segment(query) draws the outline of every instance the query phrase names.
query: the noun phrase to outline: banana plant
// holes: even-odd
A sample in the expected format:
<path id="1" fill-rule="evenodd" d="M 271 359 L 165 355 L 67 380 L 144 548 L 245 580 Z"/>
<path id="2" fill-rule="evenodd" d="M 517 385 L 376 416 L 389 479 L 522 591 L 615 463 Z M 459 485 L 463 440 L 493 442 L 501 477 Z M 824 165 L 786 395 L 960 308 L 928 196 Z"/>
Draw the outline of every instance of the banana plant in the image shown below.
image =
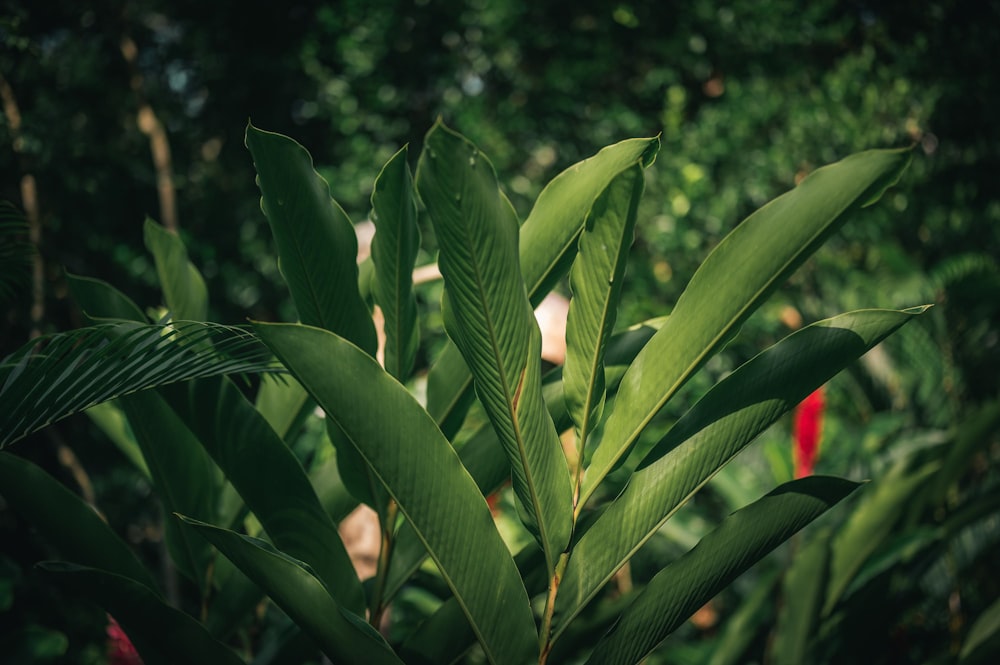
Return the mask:
<path id="1" fill-rule="evenodd" d="M 236 637 L 262 595 L 283 611 L 301 636 L 335 663 L 549 662 L 636 663 L 737 576 L 860 486 L 846 478 L 812 477 L 783 484 L 721 521 L 701 542 L 630 593 L 609 594 L 609 584 L 641 547 L 730 460 L 807 395 L 925 309 L 853 311 L 808 325 L 755 356 L 719 382 L 657 438 L 649 426 L 688 381 L 739 332 L 741 324 L 839 227 L 896 182 L 911 158 L 907 150 L 867 151 L 822 168 L 742 222 L 708 256 L 666 318 L 624 326 L 616 319 L 647 169 L 659 148 L 658 138 L 630 139 L 605 148 L 549 181 L 523 224 L 502 190 L 492 164 L 471 141 L 438 121 L 426 136 L 414 173 L 405 147 L 381 169 L 372 195 L 373 264 L 359 271 L 353 226 L 304 148 L 290 138 L 248 126 L 246 136 L 281 269 L 300 321 L 255 323 L 235 342 L 206 323 L 183 322 L 206 312 L 204 284 L 176 237 L 147 221 L 146 241 L 156 260 L 168 315 L 153 323 L 125 295 L 103 282 L 76 277 L 73 290 L 96 325 L 17 352 L 0 367 L 0 432 L 9 443 L 59 418 L 114 398 L 132 426 L 133 451 L 171 515 L 167 538 L 176 567 L 200 592 L 201 617 L 180 614 L 116 535 L 44 472 L 11 453 L 0 453 L 0 494 L 48 535 L 65 561 L 42 567 L 54 582 L 93 599 L 118 619 L 147 662 L 239 662 L 256 654 Z M 419 367 L 417 291 L 412 279 L 424 220 L 433 230 L 444 287 L 442 310 L 448 342 L 427 369 Z M 381 547 L 374 577 L 360 581 L 337 531 L 338 521 L 358 503 L 371 505 L 380 519 Z M 534 309 L 549 291 L 566 282 L 570 293 L 565 366 L 546 369 Z M 302 421 L 321 417 L 335 464 L 304 465 L 293 451 Z M 501 532 L 486 499 L 508 484 L 523 540 Z M 415 589 L 435 599 L 419 621 L 393 618 L 393 604 Z M 274 370 L 271 353 L 286 374 L 261 382 L 257 396 L 224 374 Z M 183 631 L 184 641 L 161 639 L 166 621 Z M 295 636 L 271 651 L 290 653 L 302 642 Z M 384 313 L 382 331 L 372 323 L 375 304 Z M 180 369 L 150 375 L 137 369 L 175 366 Z M 271 662 L 262 649 L 254 662 Z"/>

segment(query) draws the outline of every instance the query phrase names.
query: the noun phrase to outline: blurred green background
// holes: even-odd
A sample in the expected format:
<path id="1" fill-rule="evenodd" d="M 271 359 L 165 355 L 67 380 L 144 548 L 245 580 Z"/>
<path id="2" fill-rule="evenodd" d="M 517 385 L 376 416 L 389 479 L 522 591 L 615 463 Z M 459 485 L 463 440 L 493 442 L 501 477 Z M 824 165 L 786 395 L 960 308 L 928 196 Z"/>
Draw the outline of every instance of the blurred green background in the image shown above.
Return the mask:
<path id="1" fill-rule="evenodd" d="M 335 197 L 356 222 L 367 218 L 372 184 L 382 164 L 405 142 L 417 156 L 423 134 L 439 115 L 478 144 L 491 160 L 523 220 L 544 183 L 567 166 L 620 139 L 661 134 L 662 149 L 648 176 L 620 319 L 623 325 L 666 313 L 703 257 L 741 219 L 819 166 L 867 148 L 914 146 L 914 161 L 900 185 L 828 243 L 744 328 L 743 334 L 715 361 L 693 395 L 793 327 L 852 308 L 935 303 L 933 311 L 830 385 L 819 472 L 872 478 L 912 455 L 945 455 L 963 440 L 939 495 L 882 528 L 887 535 L 940 526 L 970 504 L 983 514 L 973 531 L 941 535 L 920 569 L 942 582 L 936 591 L 921 587 L 877 626 L 908 636 L 862 662 L 901 662 L 953 654 L 974 619 L 1000 595 L 989 561 L 1000 555 L 1000 526 L 995 518 L 1000 331 L 1000 138 L 996 65 L 1000 60 L 1000 2 L 901 2 L 754 0 L 669 2 L 388 0 L 256 2 L 7 0 L 0 9 L 0 198 L 37 212 L 44 301 L 34 302 L 28 270 L 1 302 L 0 350 L 4 356 L 25 342 L 34 327 L 48 333 L 86 323 L 68 296 L 63 271 L 106 279 L 144 306 L 158 304 L 155 271 L 141 240 L 146 215 L 177 226 L 213 295 L 210 319 L 230 323 L 295 317 L 279 275 L 243 135 L 246 122 L 292 136 L 309 149 Z M 24 654 L 25 662 L 102 662 L 102 620 L 35 582 L 30 564 L 46 555 L 45 546 L 0 503 L 0 653 Z M 145 548 L 160 518 L 145 489 L 84 417 L 54 427 L 18 449 L 80 486 L 67 469 L 80 468 L 109 521 Z M 660 543 L 670 556 L 715 518 L 791 475 L 787 422 L 715 481 L 712 500 L 696 505 Z M 726 624 L 766 573 L 759 571 L 721 598 L 712 623 L 684 630 L 664 647 L 674 662 L 702 662 L 722 641 Z M 165 141 L 176 212 L 164 214 L 155 153 Z M 766 631 L 741 653 L 766 654 Z M 76 468 L 56 458 L 68 446 L 83 461 Z M 23 198 L 33 180 L 37 206 Z"/>

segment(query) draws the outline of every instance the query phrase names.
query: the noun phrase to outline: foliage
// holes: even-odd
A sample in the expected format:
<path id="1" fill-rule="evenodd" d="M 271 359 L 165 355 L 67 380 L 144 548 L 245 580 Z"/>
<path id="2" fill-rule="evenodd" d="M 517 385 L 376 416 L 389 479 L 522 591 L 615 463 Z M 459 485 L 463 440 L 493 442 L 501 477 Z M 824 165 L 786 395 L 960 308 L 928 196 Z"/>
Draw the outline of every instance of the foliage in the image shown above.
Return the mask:
<path id="1" fill-rule="evenodd" d="M 168 515 L 165 535 L 171 560 L 190 585 L 197 618 L 174 607 L 128 547 L 71 493 L 37 467 L 7 452 L 0 455 L 4 498 L 49 537 L 65 561 L 42 565 L 55 584 L 95 601 L 118 620 L 146 661 L 278 662 L 299 648 L 298 631 L 335 662 L 568 662 L 637 662 L 739 574 L 857 488 L 856 482 L 821 476 L 784 483 L 733 513 L 677 560 L 659 559 L 655 577 L 618 598 L 607 584 L 713 476 L 784 413 L 926 308 L 858 310 L 815 322 L 758 353 L 708 390 L 662 433 L 649 426 L 764 301 L 848 219 L 879 199 L 909 163 L 909 150 L 868 151 L 818 170 L 739 224 L 702 263 L 666 319 L 615 332 L 625 264 L 656 139 L 634 139 L 613 145 L 561 173 L 543 188 L 522 226 L 485 154 L 439 121 L 426 136 L 414 177 L 403 150 L 390 159 L 375 184 L 376 246 L 374 267 L 356 268 L 352 226 L 304 149 L 289 138 L 248 126 L 246 141 L 257 169 L 262 207 L 275 238 L 280 268 L 301 323 L 254 323 L 255 334 L 235 346 L 251 357 L 229 365 L 214 338 L 187 332 L 217 328 L 178 320 L 207 310 L 204 283 L 177 238 L 147 222 L 146 241 L 157 266 L 170 324 L 94 326 L 53 338 L 59 355 L 27 348 L 5 365 L 5 404 L 42 409 L 77 393 L 82 406 L 117 396 L 132 432 L 118 437 L 140 455 Z M 427 407 L 414 396 L 415 296 L 410 277 L 417 251 L 418 200 L 434 232 L 444 284 L 443 317 L 449 338 L 426 380 Z M 533 306 L 568 273 L 572 290 L 565 370 L 544 371 Z M 360 501 L 372 506 L 380 519 L 382 542 L 375 577 L 361 584 L 337 530 L 337 522 Z M 143 318 L 141 311 L 105 281 L 76 279 L 79 296 L 91 318 Z M 260 382 L 253 400 L 220 372 L 259 370 L 259 336 L 291 375 Z M 263 592 L 295 625 L 283 638 L 255 644 L 254 608 Z M 298 439 L 319 405 L 329 440 L 297 459 Z M 509 478 L 516 512 L 493 522 L 486 500 Z M 376 332 L 368 309 L 374 300 L 383 312 L 387 370 L 376 361 Z M 394 619 L 394 606 L 421 595 L 435 599 L 419 616 Z M 47 423 L 4 416 L 2 431 L 14 439 Z M 45 369 L 41 394 L 15 382 L 38 366 Z M 852 556 L 871 542 L 856 536 L 845 549 Z M 197 376 L 168 371 L 175 365 L 198 365 Z M 573 430 L 576 444 L 563 449 L 562 430 Z M 113 387 L 97 394 L 87 387 L 98 379 Z M 315 488 L 332 483 L 341 489 L 319 495 Z M 98 346 L 76 345 L 78 339 L 104 339 Z M 319 459 L 334 453 L 336 468 Z M 584 635 L 603 635 L 594 646 Z"/>

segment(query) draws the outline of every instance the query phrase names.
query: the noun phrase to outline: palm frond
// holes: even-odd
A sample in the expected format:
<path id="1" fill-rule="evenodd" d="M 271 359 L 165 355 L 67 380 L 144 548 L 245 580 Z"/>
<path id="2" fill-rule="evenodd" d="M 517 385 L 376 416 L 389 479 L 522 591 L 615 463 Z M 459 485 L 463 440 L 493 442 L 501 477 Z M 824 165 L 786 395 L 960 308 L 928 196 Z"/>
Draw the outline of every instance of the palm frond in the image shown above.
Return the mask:
<path id="1" fill-rule="evenodd" d="M 271 372 L 282 371 L 269 350 L 256 335 L 244 328 L 207 323 L 182 321 L 147 325 L 132 323 L 104 324 L 46 336 L 34 340 L 0 362 L 0 449 L 54 422 L 105 401 L 138 391 L 180 381 L 225 374 Z"/>
<path id="2" fill-rule="evenodd" d="M 17 288 L 24 285 L 30 277 L 30 269 L 35 250 L 28 238 L 29 230 L 28 222 L 23 213 L 10 201 L 0 199 L 0 301 L 7 300 L 13 296 Z"/>

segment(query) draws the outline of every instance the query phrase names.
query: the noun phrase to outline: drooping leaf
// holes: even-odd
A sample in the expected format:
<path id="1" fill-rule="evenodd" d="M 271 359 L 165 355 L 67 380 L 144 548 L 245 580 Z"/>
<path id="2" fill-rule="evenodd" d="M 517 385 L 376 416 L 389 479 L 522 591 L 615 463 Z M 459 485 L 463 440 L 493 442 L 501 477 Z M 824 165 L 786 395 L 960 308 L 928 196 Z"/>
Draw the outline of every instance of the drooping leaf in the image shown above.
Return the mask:
<path id="1" fill-rule="evenodd" d="M 226 646 L 212 638 L 200 623 L 185 613 L 170 606 L 145 586 L 119 573 L 66 563 L 48 562 L 39 565 L 45 572 L 51 574 L 59 585 L 69 589 L 78 595 L 97 603 L 120 624 L 147 665 L 186 663 L 194 665 L 242 665 L 244 661 Z"/>
<path id="2" fill-rule="evenodd" d="M 439 122 L 428 133 L 417 171 L 417 187 L 433 223 L 440 247 L 439 266 L 446 282 L 445 325 L 474 376 L 477 393 L 508 456 L 520 514 L 545 551 L 550 573 L 567 544 L 571 533 L 571 490 L 568 470 L 557 433 L 541 399 L 541 335 L 528 300 L 518 261 L 518 224 L 514 210 L 499 189 L 492 166 L 471 143 Z"/>
<path id="3" fill-rule="evenodd" d="M 341 606 L 358 614 L 364 613 L 364 593 L 334 523 L 321 505 L 305 472 L 296 457 L 230 380 L 223 378 L 212 378 L 162 391 L 169 404 L 196 436 L 255 515 L 277 548 L 309 565 Z"/>
<path id="4" fill-rule="evenodd" d="M 569 309 L 566 333 L 566 358 L 563 370 L 565 397 L 568 410 L 576 426 L 578 458 L 582 460 L 585 441 L 601 419 L 605 400 L 604 363 L 605 350 L 614 328 L 629 249 L 632 242 L 638 204 L 643 190 L 643 174 L 641 165 L 637 163 L 614 180 L 595 202 L 587 217 L 585 229 L 580 238 L 579 253 L 571 271 L 570 282 L 573 295 Z"/>
<path id="5" fill-rule="evenodd" d="M 584 504 L 614 465 L 628 452 L 644 428 L 685 381 L 731 338 L 740 325 L 779 285 L 842 224 L 850 213 L 877 200 L 885 189 L 895 183 L 911 159 L 909 150 L 885 150 L 860 153 L 811 173 L 799 186 L 762 207 L 730 232 L 698 269 L 676 304 L 666 325 L 648 344 L 624 377 L 620 397 L 604 428 L 602 439 L 586 472 L 580 502 Z"/>
<path id="6" fill-rule="evenodd" d="M 170 311 L 172 320 L 201 321 L 207 320 L 208 302 L 207 288 L 198 270 L 188 259 L 187 251 L 180 237 L 148 217 L 144 224 L 144 236 L 146 247 L 153 255 L 160 284 L 167 307 Z"/>
<path id="7" fill-rule="evenodd" d="M 105 319 L 115 319 L 146 323 L 148 319 L 134 302 L 120 291 L 103 280 L 87 277 L 73 275 L 67 272 L 66 279 L 74 299 L 87 317 L 94 321 Z"/>
<path id="8" fill-rule="evenodd" d="M 334 662 L 401 665 L 401 662 L 379 633 L 357 616 L 341 607 L 335 600 L 328 589 L 307 565 L 276 549 L 265 541 L 240 534 L 189 518 L 182 518 L 184 523 L 209 541 L 249 577 L 256 582 L 293 621 L 313 638 L 327 656 Z"/>
<path id="9" fill-rule="evenodd" d="M 158 593 L 154 579 L 125 542 L 118 537 L 101 517 L 79 497 L 34 464 L 9 453 L 0 453 L 0 492 L 6 503 L 23 516 L 63 557 L 85 565 L 114 571 L 147 587 L 154 593 Z"/>
<path id="10" fill-rule="evenodd" d="M 370 314 L 358 291 L 357 240 L 353 226 L 344 211 L 331 197 L 328 184 L 314 169 L 311 156 L 300 144 L 285 136 L 263 131 L 249 124 L 246 133 L 246 144 L 253 157 L 261 193 L 261 206 L 270 226 L 278 252 L 280 270 L 288 286 L 302 322 L 335 332 L 372 354 L 376 352 L 376 337 Z"/>
<path id="11" fill-rule="evenodd" d="M 738 368 L 706 394 L 656 444 L 620 496 L 605 510 L 574 547 L 556 602 L 557 635 L 613 575 L 660 526 L 722 467 L 765 429 L 815 389 L 925 308 L 909 310 L 862 310 L 821 321 L 799 330 Z"/>
<path id="12" fill-rule="evenodd" d="M 420 243 L 413 179 L 407 162 L 408 152 L 405 146 L 388 161 L 375 181 L 371 202 L 373 210 L 372 219 L 377 229 L 372 241 L 371 254 L 376 269 L 373 287 L 375 299 L 383 313 L 386 339 L 384 365 L 389 373 L 401 381 L 405 381 L 413 365 L 418 345 L 418 334 L 416 302 L 412 287 L 412 273 Z"/>
<path id="13" fill-rule="evenodd" d="M 521 271 L 531 305 L 538 306 L 549 291 L 567 272 L 576 254 L 578 237 L 595 200 L 619 174 L 638 163 L 645 167 L 652 163 L 660 146 L 658 137 L 626 140 L 602 149 L 595 155 L 566 169 L 546 185 L 521 228 L 519 246 Z M 472 378 L 456 346 L 448 344 L 431 370 L 428 385 L 428 410 L 450 438 L 460 425 L 464 412 L 471 402 Z"/>
<path id="14" fill-rule="evenodd" d="M 859 484 L 838 478 L 813 476 L 780 486 L 761 499 L 731 515 L 715 530 L 702 539 L 696 547 L 654 576 L 610 631 L 598 644 L 588 662 L 603 665 L 630 665 L 637 663 L 678 626 L 740 574 L 788 538 L 857 488 Z"/>
<path id="15" fill-rule="evenodd" d="M 259 334 L 336 423 L 374 471 L 417 534 L 461 605 L 488 657 L 493 663 L 526 662 L 535 650 L 537 637 L 526 594 L 514 563 L 492 521 L 487 504 L 451 446 L 428 415 L 403 386 L 394 380 L 372 359 L 337 336 L 315 328 L 295 325 L 257 324 Z"/>
<path id="16" fill-rule="evenodd" d="M 236 373 L 270 372 L 276 369 L 270 352 L 254 334 L 240 328 L 197 322 L 177 322 L 169 325 L 105 324 L 47 336 L 33 340 L 0 362 L 0 448 L 63 418 L 110 399 L 153 387 L 190 379 Z"/>
<path id="17" fill-rule="evenodd" d="M 148 466 L 156 493 L 162 503 L 167 517 L 176 512 L 195 515 L 204 520 L 216 519 L 223 482 L 222 475 L 197 438 L 160 395 L 151 390 L 122 397 L 121 402 Z M 164 520 L 166 546 L 178 570 L 196 584 L 205 594 L 208 590 L 208 575 L 213 555 L 211 549 L 205 541 L 181 527 L 175 519 L 168 517 Z"/>

